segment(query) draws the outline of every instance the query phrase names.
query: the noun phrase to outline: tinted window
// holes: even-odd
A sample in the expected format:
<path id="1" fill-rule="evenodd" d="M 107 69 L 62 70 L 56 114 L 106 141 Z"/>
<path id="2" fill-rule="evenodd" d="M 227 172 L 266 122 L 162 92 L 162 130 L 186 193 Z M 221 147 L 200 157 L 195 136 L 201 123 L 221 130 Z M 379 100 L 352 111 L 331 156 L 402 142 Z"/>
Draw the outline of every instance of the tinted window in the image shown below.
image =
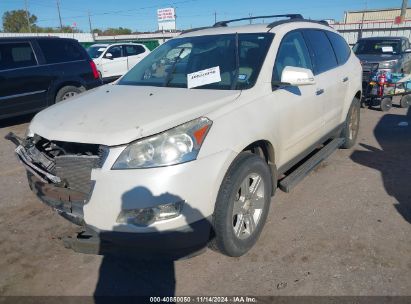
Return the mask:
<path id="1" fill-rule="evenodd" d="M 342 64 L 346 62 L 350 56 L 351 50 L 344 38 L 337 34 L 332 32 L 326 32 L 329 39 L 330 40 L 337 58 L 338 64 Z"/>
<path id="2" fill-rule="evenodd" d="M 113 54 L 112 55 L 112 58 L 117 58 L 122 57 L 122 47 L 120 46 L 113 46 L 109 48 L 106 54 L 109 53 Z"/>
<path id="3" fill-rule="evenodd" d="M 354 54 L 396 54 L 401 52 L 401 44 L 400 40 L 390 39 L 385 40 L 383 39 L 365 39 L 363 40 L 359 40 L 353 48 Z"/>
<path id="4" fill-rule="evenodd" d="M 57 63 L 73 61 L 85 59 L 80 45 L 79 45 L 73 41 L 61 39 L 42 39 L 37 41 L 43 52 L 47 63 Z"/>
<path id="5" fill-rule="evenodd" d="M 29 43 L 11 43 L 9 44 L 0 44 L 0 69 L 11 69 L 16 68 L 27 67 L 37 65 L 37 61 L 36 61 L 34 53 Z"/>
<path id="6" fill-rule="evenodd" d="M 317 30 L 305 30 L 303 35 L 307 38 L 314 60 L 314 70 L 315 74 L 319 74 L 326 71 L 331 69 L 337 66 L 337 60 L 334 52 L 330 42 L 326 35 L 323 31 Z"/>
<path id="7" fill-rule="evenodd" d="M 127 56 L 132 56 L 140 54 L 145 52 L 145 51 L 144 47 L 137 45 L 124 45 Z"/>
<path id="8" fill-rule="evenodd" d="M 284 37 L 279 48 L 276 59 L 273 72 L 273 81 L 280 81 L 283 69 L 287 66 L 291 66 L 305 68 L 312 70 L 312 66 L 308 50 L 303 37 L 300 32 L 292 32 Z"/>

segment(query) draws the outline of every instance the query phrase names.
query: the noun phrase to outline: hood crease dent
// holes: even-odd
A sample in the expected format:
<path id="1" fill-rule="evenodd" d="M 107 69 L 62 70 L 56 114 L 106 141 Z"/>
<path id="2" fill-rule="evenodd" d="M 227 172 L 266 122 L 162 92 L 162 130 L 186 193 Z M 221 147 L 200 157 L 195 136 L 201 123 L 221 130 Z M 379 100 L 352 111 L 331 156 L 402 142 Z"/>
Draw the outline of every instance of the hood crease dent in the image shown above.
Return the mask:
<path id="1" fill-rule="evenodd" d="M 30 125 L 30 133 L 39 135 L 49 140 L 81 143 L 98 144 L 110 146 L 123 145 L 138 139 L 152 135 L 205 115 L 233 101 L 240 95 L 241 91 L 194 89 L 139 86 L 111 85 L 105 85 L 49 107 L 36 115 Z"/>

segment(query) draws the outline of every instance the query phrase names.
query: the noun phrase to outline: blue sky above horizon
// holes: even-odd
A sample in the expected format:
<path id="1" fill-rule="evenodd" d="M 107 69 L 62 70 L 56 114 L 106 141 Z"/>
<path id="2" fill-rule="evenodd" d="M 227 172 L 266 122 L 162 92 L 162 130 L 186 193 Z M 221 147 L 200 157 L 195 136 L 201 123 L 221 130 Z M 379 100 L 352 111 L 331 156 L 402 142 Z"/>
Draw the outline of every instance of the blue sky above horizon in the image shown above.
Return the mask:
<path id="1" fill-rule="evenodd" d="M 214 12 L 217 12 L 217 20 L 223 20 L 242 17 L 272 14 L 293 13 L 301 13 L 305 18 L 318 19 L 334 19 L 340 22 L 343 18 L 344 11 L 364 9 L 366 7 L 370 9 L 401 7 L 401 0 L 301 0 L 253 0 L 168 0 L 124 0 L 120 1 L 108 0 L 60 0 L 62 20 L 64 25 L 72 26 L 75 22 L 77 27 L 84 31 L 89 31 L 88 14 L 90 11 L 93 28 L 124 27 L 137 31 L 152 31 L 157 30 L 156 9 L 175 6 L 177 18 L 177 29 L 184 29 L 192 27 L 206 26 L 214 23 Z M 59 23 L 56 4 L 56 0 L 27 0 L 30 12 L 38 17 L 38 26 L 46 26 L 57 27 Z M 6 11 L 24 8 L 24 0 L 0 0 L 0 16 Z"/>

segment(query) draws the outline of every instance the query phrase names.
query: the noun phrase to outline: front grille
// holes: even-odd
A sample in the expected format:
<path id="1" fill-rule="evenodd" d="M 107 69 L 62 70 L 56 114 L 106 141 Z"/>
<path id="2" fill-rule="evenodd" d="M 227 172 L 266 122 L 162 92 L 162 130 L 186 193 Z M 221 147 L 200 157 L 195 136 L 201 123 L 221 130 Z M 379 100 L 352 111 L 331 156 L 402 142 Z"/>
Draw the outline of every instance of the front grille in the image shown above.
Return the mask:
<path id="1" fill-rule="evenodd" d="M 84 193 L 90 193 L 92 189 L 91 172 L 93 168 L 98 168 L 100 165 L 100 156 L 91 155 L 93 156 L 83 155 L 79 156 L 75 155 L 63 155 L 61 156 L 56 156 L 54 160 L 56 165 L 56 175 L 61 179 L 64 186 L 70 189 Z"/>

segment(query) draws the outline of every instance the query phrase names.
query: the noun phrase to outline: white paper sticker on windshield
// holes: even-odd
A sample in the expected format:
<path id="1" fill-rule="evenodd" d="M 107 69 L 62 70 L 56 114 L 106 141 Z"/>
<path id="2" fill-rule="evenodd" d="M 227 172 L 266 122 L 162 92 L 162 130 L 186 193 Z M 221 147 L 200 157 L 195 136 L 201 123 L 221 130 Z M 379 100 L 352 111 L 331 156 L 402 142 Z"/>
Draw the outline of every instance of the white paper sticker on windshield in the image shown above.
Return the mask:
<path id="1" fill-rule="evenodd" d="M 391 46 L 383 46 L 382 48 L 382 52 L 385 52 L 383 53 L 387 52 L 391 52 L 392 54 L 393 50 L 393 47 Z"/>
<path id="2" fill-rule="evenodd" d="M 219 82 L 221 81 L 221 78 L 219 66 L 216 66 L 211 68 L 199 71 L 193 73 L 187 74 L 187 88 L 192 88 L 209 84 Z"/>
<path id="3" fill-rule="evenodd" d="M 106 48 L 99 48 L 98 50 L 99 52 L 103 52 Z"/>

